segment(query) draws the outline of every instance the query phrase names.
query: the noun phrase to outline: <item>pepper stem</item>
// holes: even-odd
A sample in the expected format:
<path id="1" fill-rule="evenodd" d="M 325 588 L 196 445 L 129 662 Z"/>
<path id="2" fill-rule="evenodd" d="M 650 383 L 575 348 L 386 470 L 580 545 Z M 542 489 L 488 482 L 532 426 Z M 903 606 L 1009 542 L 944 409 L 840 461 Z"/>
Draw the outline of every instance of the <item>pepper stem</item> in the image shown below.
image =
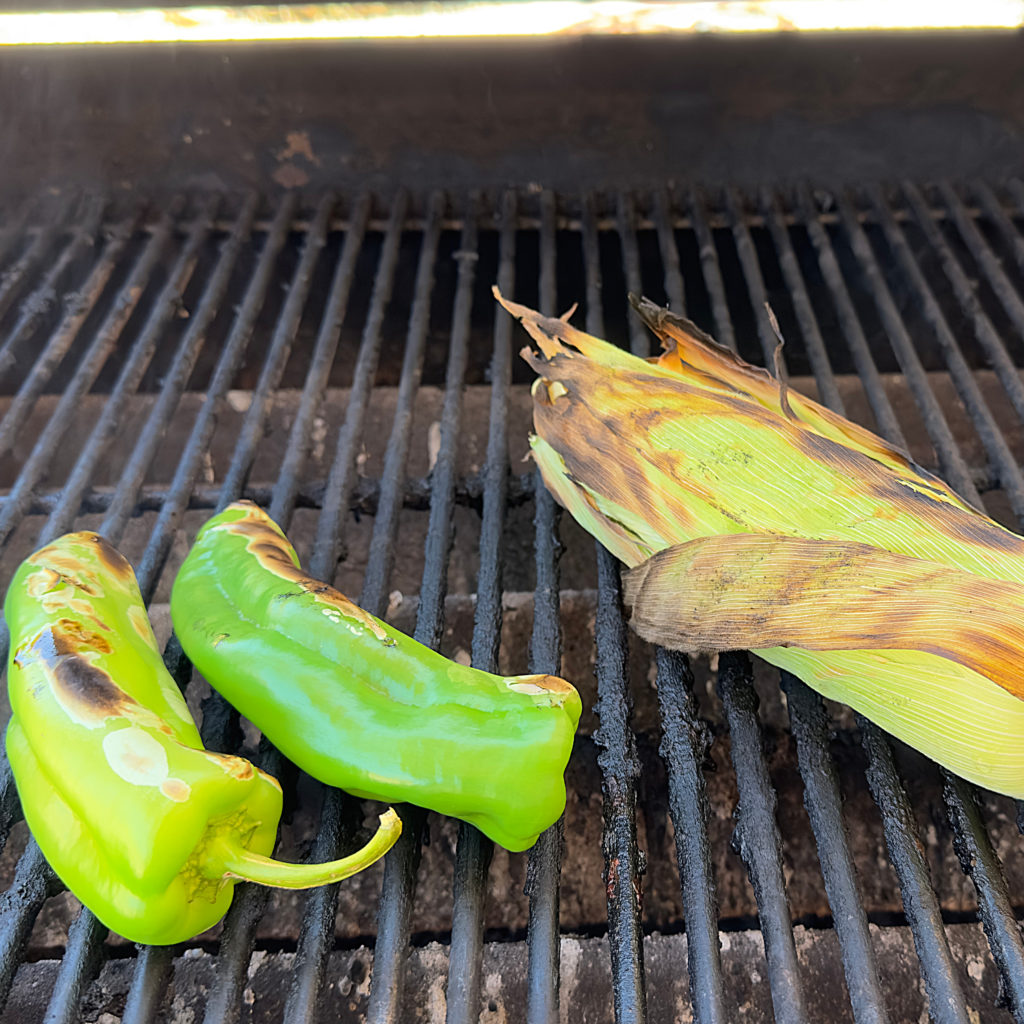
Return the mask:
<path id="1" fill-rule="evenodd" d="M 402 832 L 402 821 L 392 807 L 380 816 L 380 825 L 376 833 L 364 847 L 347 857 L 327 862 L 308 864 L 300 864 L 281 861 L 251 852 L 226 837 L 218 838 L 210 852 L 211 856 L 223 869 L 224 873 L 238 879 L 275 887 L 291 889 L 303 889 L 336 882 L 351 876 L 368 867 L 383 856 L 396 842 Z"/>

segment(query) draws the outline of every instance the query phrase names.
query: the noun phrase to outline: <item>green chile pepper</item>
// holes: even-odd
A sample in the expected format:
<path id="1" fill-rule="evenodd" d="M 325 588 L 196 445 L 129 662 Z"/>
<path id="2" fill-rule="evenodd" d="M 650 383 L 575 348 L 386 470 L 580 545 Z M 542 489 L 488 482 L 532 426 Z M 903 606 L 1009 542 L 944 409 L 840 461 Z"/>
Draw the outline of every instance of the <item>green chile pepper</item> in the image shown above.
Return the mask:
<path id="1" fill-rule="evenodd" d="M 370 843 L 351 857 L 323 864 L 290 864 L 270 859 L 283 803 L 279 783 L 244 759 L 206 751 L 182 695 L 162 662 L 131 565 L 98 534 L 71 533 L 35 552 L 18 568 L 3 605 L 12 640 L 8 684 L 13 715 L 5 736 L 9 760 L 28 825 L 47 860 L 64 883 L 108 927 L 136 943 L 171 944 L 190 938 L 217 923 L 228 909 L 236 881 L 247 880 L 280 887 L 301 888 L 336 881 L 366 867 L 391 847 L 402 829 L 396 814 L 389 809 Z"/>
<path id="2" fill-rule="evenodd" d="M 301 572 L 295 551 L 277 525 L 253 503 L 239 501 L 204 524 L 174 583 L 171 605 L 173 623 L 184 650 L 205 678 L 299 767 L 312 776 L 361 797 L 414 803 L 470 822 L 510 851 L 526 850 L 565 807 L 564 773 L 581 711 L 580 697 L 569 683 L 550 675 L 503 677 L 454 663 L 357 607 L 334 588 Z"/>

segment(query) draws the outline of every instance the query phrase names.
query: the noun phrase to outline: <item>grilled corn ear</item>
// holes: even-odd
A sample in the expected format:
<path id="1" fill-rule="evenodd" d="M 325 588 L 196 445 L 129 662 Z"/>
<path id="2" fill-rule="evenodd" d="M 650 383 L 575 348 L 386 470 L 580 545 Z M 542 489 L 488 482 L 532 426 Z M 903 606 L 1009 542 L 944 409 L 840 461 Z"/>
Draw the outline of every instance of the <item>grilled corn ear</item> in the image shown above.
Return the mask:
<path id="1" fill-rule="evenodd" d="M 503 299 L 497 300 L 523 324 L 536 346 L 521 353 L 535 371 L 532 451 L 547 486 L 579 523 L 631 569 L 624 579 L 634 627 L 640 635 L 674 650 L 719 651 L 745 647 L 801 678 L 826 697 L 844 702 L 951 770 L 981 785 L 1018 798 L 1024 793 L 1024 540 L 991 520 L 899 450 L 726 351 L 684 319 L 631 296 L 635 309 L 662 342 L 662 355 L 645 361 L 569 325 Z"/>

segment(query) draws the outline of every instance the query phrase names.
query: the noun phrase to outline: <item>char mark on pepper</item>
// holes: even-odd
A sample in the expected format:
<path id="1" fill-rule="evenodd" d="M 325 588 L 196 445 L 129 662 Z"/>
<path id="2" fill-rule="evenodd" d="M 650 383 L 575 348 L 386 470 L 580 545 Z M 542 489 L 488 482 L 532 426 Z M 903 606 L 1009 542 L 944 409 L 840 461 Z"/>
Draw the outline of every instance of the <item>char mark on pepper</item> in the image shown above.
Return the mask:
<path id="1" fill-rule="evenodd" d="M 22 669 L 35 662 L 42 663 L 58 702 L 77 718 L 94 721 L 125 714 L 138 706 L 115 682 L 109 674 L 92 664 L 80 652 L 92 646 L 101 653 L 111 653 L 110 645 L 101 635 L 89 632 L 72 620 L 62 619 L 57 626 L 46 627 L 28 643 L 15 652 L 14 661 Z"/>
<path id="2" fill-rule="evenodd" d="M 78 575 L 79 565 L 76 560 L 57 556 L 50 558 L 38 557 L 45 553 L 47 549 L 35 554 L 27 560 L 40 566 L 46 579 L 46 589 L 52 589 L 59 583 L 65 583 L 91 597 L 103 596 L 102 591 L 92 584 Z"/>
<path id="3" fill-rule="evenodd" d="M 91 538 L 96 547 L 97 554 L 104 565 L 114 576 L 122 579 L 134 581 L 134 574 L 130 562 L 100 534 L 92 534 Z"/>
<path id="4" fill-rule="evenodd" d="M 360 624 L 386 645 L 393 645 L 393 640 L 378 621 L 329 584 L 311 577 L 295 564 L 292 545 L 270 522 L 263 512 L 254 503 L 244 501 L 235 503 L 231 507 L 244 511 L 244 517 L 225 524 L 219 528 L 246 538 L 247 549 L 267 569 L 279 577 L 296 585 L 319 602 L 334 608 L 346 617 Z"/>

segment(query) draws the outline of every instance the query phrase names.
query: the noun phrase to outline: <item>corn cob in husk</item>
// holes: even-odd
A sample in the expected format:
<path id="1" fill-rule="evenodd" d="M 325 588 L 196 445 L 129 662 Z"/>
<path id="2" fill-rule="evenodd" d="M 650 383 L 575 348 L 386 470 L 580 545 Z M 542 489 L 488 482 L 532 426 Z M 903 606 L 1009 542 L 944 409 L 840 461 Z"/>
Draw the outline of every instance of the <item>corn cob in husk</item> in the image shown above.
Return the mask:
<path id="1" fill-rule="evenodd" d="M 888 443 L 817 404 L 721 347 L 690 323 L 644 300 L 634 300 L 635 309 L 662 342 L 663 354 L 646 361 L 556 320 L 503 299 L 497 299 L 522 323 L 538 347 L 521 353 L 535 371 L 532 451 L 547 486 L 574 518 L 626 565 L 625 594 L 633 627 L 644 639 L 691 653 L 745 648 L 798 676 L 827 698 L 843 702 L 952 771 L 984 787 L 1019 798 L 1024 792 L 1024 540 L 988 518 Z"/>

